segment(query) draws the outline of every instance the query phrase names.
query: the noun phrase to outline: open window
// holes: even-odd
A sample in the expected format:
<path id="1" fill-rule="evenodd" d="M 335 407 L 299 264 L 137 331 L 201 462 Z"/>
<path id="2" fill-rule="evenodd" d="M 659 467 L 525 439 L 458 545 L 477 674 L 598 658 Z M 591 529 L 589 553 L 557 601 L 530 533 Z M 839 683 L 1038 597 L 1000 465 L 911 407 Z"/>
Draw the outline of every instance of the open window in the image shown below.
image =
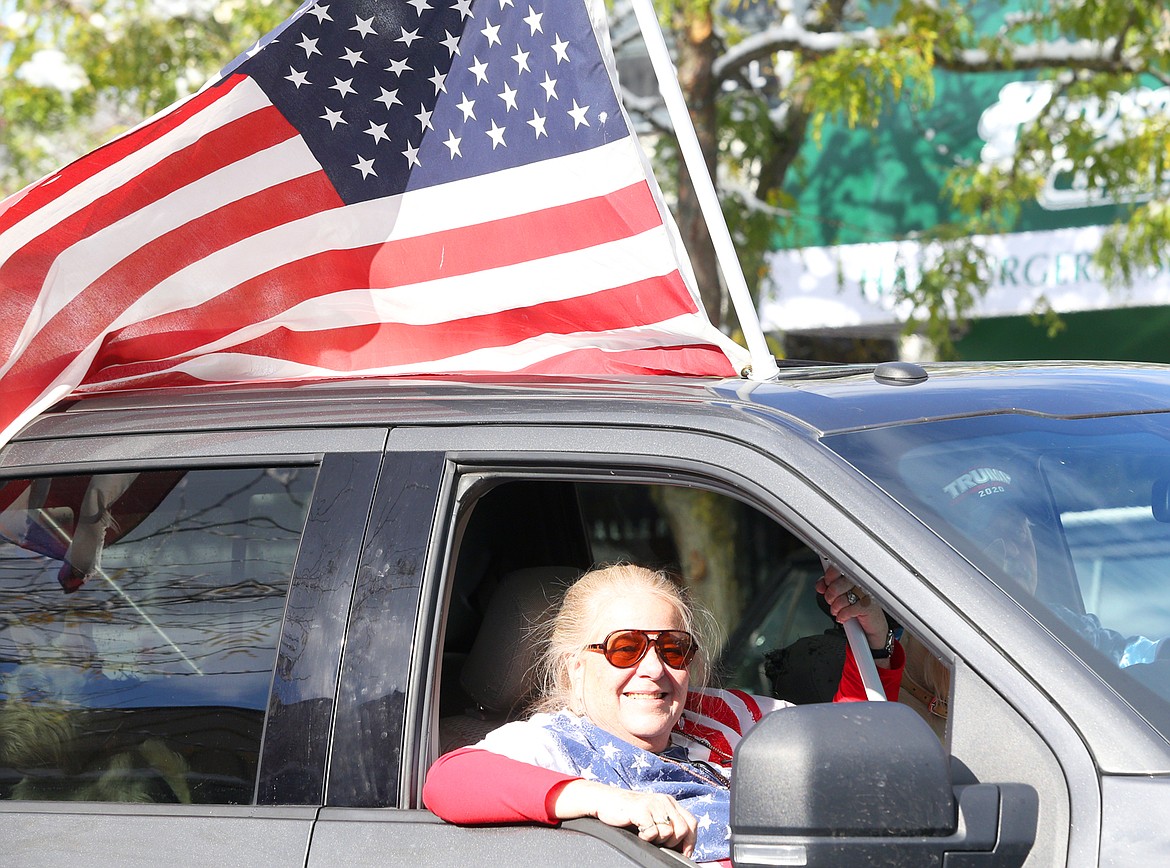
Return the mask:
<path id="1" fill-rule="evenodd" d="M 680 578 L 715 617 L 723 634 L 712 656 L 719 684 L 800 702 L 831 701 L 845 659 L 845 633 L 820 606 L 814 584 L 822 573 L 820 557 L 804 540 L 751 503 L 691 480 L 602 479 L 584 474 L 570 478 L 528 478 L 486 473 L 479 475 L 459 519 L 443 649 L 438 753 L 474 742 L 494 726 L 523 715 L 538 686 L 535 679 L 539 640 L 535 627 L 547 619 L 564 587 L 589 567 L 627 561 L 665 570 Z M 925 700 L 905 696 L 942 733 L 949 682 L 940 679 Z"/>

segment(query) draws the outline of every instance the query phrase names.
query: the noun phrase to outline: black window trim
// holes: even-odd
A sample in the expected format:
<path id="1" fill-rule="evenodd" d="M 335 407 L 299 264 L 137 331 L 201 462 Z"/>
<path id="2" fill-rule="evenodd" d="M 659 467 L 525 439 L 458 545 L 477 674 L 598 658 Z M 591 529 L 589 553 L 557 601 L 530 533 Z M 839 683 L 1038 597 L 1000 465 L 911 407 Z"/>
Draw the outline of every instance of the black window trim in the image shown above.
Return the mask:
<path id="1" fill-rule="evenodd" d="M 253 798 L 254 805 L 323 805 L 341 667 L 341 659 L 364 537 L 382 456 L 373 452 L 340 452 L 323 455 L 286 597 L 262 734 L 259 764 Z M 329 694 L 319 697 L 321 708 L 284 702 L 276 684 L 283 678 L 294 689 L 301 674 L 314 683 L 329 684 Z M 334 526 L 316 518 L 340 509 L 349 510 L 349 525 L 360 528 L 355 536 L 339 536 Z M 304 644 L 292 640 L 294 607 L 310 613 L 300 631 Z M 299 774 L 287 774 L 293 749 L 305 751 Z M 319 656 L 301 673 L 301 654 L 309 647 Z M 326 734 L 313 740 L 304 739 L 306 731 Z M 347 489 L 346 480 L 356 480 L 356 485 Z M 323 680 L 320 669 L 329 666 Z M 289 652 L 296 646 L 296 658 Z"/>
<path id="2" fill-rule="evenodd" d="M 447 453 L 447 467 L 437 507 L 437 516 L 430 549 L 434 554 L 423 581 L 403 740 L 403 766 L 400 770 L 399 805 L 419 808 L 421 788 L 427 767 L 437 758 L 435 738 L 438 715 L 437 685 L 448 605 L 461 536 L 469 518 L 468 506 L 502 482 L 529 480 L 691 486 L 729 497 L 755 509 L 809 544 L 828 552 L 838 549 L 787 503 L 782 511 L 761 485 L 719 465 L 687 458 L 620 454 L 599 454 L 580 451 L 557 453 L 508 453 L 497 450 L 478 452 L 460 450 Z M 930 628 L 913 619 L 928 644 L 944 647 Z M 880 594 L 889 595 L 876 580 L 871 581 Z"/>
<path id="3" fill-rule="evenodd" d="M 401 760 L 410 678 L 419 650 L 419 596 L 428 570 L 438 523 L 439 489 L 445 485 L 445 459 L 441 450 L 389 450 L 383 455 L 361 551 L 347 624 L 330 742 L 324 804 L 331 807 L 395 807 L 400 805 Z M 402 695 L 393 709 L 373 708 L 373 714 L 383 713 L 385 730 L 378 733 L 384 742 L 375 746 L 363 739 L 362 698 L 374 688 L 383 689 L 387 682 L 392 688 L 400 683 Z M 400 640 L 387 627 L 396 623 L 403 625 L 406 653 L 375 653 Z M 383 786 L 384 794 L 370 793 L 370 787 Z"/>

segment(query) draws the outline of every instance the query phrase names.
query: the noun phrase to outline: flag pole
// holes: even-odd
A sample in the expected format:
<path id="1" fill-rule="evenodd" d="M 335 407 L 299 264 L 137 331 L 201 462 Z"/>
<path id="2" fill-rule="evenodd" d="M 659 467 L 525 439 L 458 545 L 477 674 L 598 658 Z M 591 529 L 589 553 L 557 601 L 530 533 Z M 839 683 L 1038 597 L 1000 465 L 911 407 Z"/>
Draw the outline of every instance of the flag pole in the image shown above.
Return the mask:
<path id="1" fill-rule="evenodd" d="M 115 577 L 111 577 L 99 563 L 95 563 L 93 573 L 103 579 L 141 619 L 159 635 L 197 675 L 204 676 L 205 672 L 183 650 L 123 589 L 116 580 L 126 569 L 119 570 Z M 67 548 L 72 546 L 73 540 L 69 533 L 44 509 L 37 509 L 39 523 L 48 528 Z"/>
<path id="2" fill-rule="evenodd" d="M 751 360 L 750 380 L 767 380 L 779 372 L 775 360 L 769 349 L 728 228 L 677 78 L 677 73 L 666 44 L 651 0 L 632 0 L 633 8 L 689 174 L 714 246 L 717 260 L 746 340 Z"/>
<path id="3" fill-rule="evenodd" d="M 854 659 L 861 678 L 867 699 L 871 701 L 886 701 L 887 697 L 877 669 L 876 663 L 872 656 L 865 632 L 856 619 L 852 618 L 846 621 L 843 626 L 848 644 L 853 653 Z M 823 553 L 820 558 L 823 569 L 827 571 L 831 567 L 836 566 Z"/>
<path id="4" fill-rule="evenodd" d="M 850 619 L 844 623 L 843 627 L 863 684 L 867 699 L 871 701 L 886 701 L 886 695 L 864 631 L 856 619 Z"/>

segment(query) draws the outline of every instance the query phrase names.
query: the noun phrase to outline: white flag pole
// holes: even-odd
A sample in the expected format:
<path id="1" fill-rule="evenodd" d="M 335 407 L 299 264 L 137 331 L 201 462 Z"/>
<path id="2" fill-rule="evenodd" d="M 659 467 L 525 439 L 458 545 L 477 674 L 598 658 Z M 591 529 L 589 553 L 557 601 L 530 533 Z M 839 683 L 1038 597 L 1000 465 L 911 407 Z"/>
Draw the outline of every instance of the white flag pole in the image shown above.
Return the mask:
<path id="1" fill-rule="evenodd" d="M 713 242 L 717 260 L 730 294 L 731 300 L 744 333 L 751 359 L 750 380 L 767 380 L 779 372 L 775 360 L 768 347 L 725 220 L 692 122 L 678 82 L 677 73 L 667 47 L 651 0 L 632 0 L 634 11 L 689 174 Z"/>
<path id="2" fill-rule="evenodd" d="M 847 640 L 851 649 L 861 677 L 867 699 L 871 701 L 886 701 L 887 698 L 874 661 L 870 652 L 869 644 L 864 631 L 856 619 L 850 619 L 843 624 Z"/>
<path id="3" fill-rule="evenodd" d="M 863 629 L 856 619 L 850 619 L 843 624 L 845 635 L 854 657 L 863 684 L 867 699 L 871 701 L 886 701 L 887 697 L 868 644 L 868 640 Z M 820 558 L 823 569 L 827 570 L 835 564 L 821 553 Z"/>

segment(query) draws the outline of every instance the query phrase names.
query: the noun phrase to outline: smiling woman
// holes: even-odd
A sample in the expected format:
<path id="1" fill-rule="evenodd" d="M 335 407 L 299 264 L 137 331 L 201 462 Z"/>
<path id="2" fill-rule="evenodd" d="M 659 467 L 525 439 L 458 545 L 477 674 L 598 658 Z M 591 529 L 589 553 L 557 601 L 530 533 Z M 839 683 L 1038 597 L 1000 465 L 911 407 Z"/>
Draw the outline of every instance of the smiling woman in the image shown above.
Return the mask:
<path id="1" fill-rule="evenodd" d="M 536 709 L 552 713 L 566 707 L 641 749 L 658 752 L 666 748 L 671 729 L 679 718 L 691 680 L 690 664 L 694 663 L 697 687 L 703 686 L 709 669 L 705 649 L 712 647 L 706 618 L 698 616 L 675 583 L 662 573 L 623 564 L 590 573 L 568 589 L 553 627 L 544 663 L 544 697 Z M 680 661 L 672 651 L 682 643 L 687 646 Z M 667 660 L 683 665 L 667 666 Z M 582 649 L 601 653 L 583 654 Z"/>
<path id="2" fill-rule="evenodd" d="M 696 610 L 683 589 L 663 573 L 636 566 L 620 565 L 589 572 L 569 588 L 553 621 L 544 659 L 544 694 L 532 718 L 503 725 L 474 746 L 442 756 L 429 772 L 423 794 L 427 807 L 446 820 L 463 823 L 536 822 L 551 824 L 576 817 L 596 817 L 608 825 L 631 828 L 644 841 L 677 850 L 699 862 L 728 859 L 729 785 L 733 751 L 745 732 L 766 714 L 790 703 L 736 691 L 704 689 L 708 669 L 706 616 Z M 822 583 L 826 598 L 842 620 L 857 618 L 876 648 L 884 642 L 888 626 L 880 608 L 870 600 L 847 601 L 852 582 L 833 570 Z M 849 656 L 836 700 L 864 699 L 865 695 L 854 661 Z M 903 654 L 897 648 L 892 667 L 880 670 L 887 695 L 897 697 Z"/>

